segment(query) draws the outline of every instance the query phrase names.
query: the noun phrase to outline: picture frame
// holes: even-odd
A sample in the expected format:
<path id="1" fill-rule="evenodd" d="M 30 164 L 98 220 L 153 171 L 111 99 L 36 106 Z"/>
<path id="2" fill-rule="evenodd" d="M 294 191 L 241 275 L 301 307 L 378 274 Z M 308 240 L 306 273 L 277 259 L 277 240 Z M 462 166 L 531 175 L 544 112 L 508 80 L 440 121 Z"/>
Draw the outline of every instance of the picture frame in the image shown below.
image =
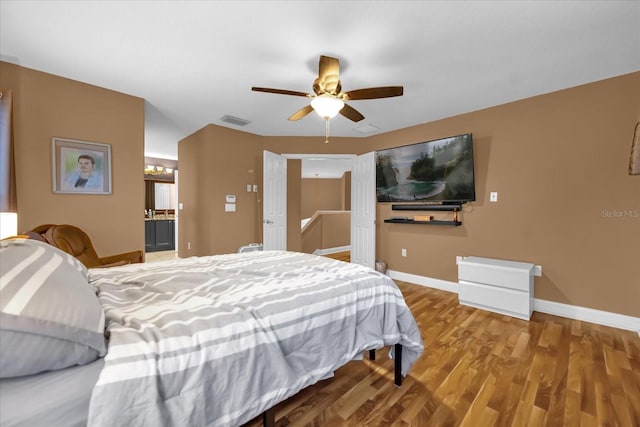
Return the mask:
<path id="1" fill-rule="evenodd" d="M 112 194 L 111 149 L 109 144 L 56 137 L 52 137 L 53 192 L 65 194 L 95 194 L 99 195 Z"/>
<path id="2" fill-rule="evenodd" d="M 632 143 L 628 171 L 629 175 L 640 175 L 640 122 L 638 122 L 635 127 Z"/>

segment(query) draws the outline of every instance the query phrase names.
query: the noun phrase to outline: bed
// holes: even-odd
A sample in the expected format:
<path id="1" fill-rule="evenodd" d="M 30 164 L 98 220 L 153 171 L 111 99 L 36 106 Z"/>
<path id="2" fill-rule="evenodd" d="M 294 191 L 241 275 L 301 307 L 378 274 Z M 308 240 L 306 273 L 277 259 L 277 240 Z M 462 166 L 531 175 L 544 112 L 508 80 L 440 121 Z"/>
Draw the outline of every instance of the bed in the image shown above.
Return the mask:
<path id="1" fill-rule="evenodd" d="M 1 344 L 0 423 L 4 426 L 30 410 L 30 405 L 11 404 L 9 397 L 34 387 L 47 394 L 46 387 L 35 385 L 48 375 L 63 375 L 94 367 L 83 375 L 83 394 L 89 397 L 85 423 L 92 426 L 132 425 L 159 425 L 234 426 L 244 423 L 317 381 L 330 377 L 336 369 L 368 350 L 391 346 L 403 350 L 398 368 L 404 376 L 424 349 L 419 330 L 397 286 L 386 276 L 366 267 L 307 254 L 278 251 L 268 251 L 179 259 L 170 261 L 86 270 L 70 256 L 39 241 L 2 241 L 2 284 L 0 340 L 12 344 L 7 352 Z M 61 322 L 50 317 L 69 310 L 67 330 L 50 332 L 49 340 L 74 341 L 72 349 L 54 350 L 62 344 L 42 341 L 43 332 L 34 328 Z M 60 356 L 23 361 L 24 352 L 46 344 L 47 352 Z M 34 312 L 41 305 L 48 307 L 34 323 Z M 77 399 L 72 399 L 76 418 L 79 412 Z M 35 420 L 28 425 L 52 425 Z M 95 334 L 106 337 L 102 346 Z M 70 287 L 70 275 L 79 283 Z M 22 312 L 17 314 L 16 305 L 22 304 Z M 55 363 L 51 359 L 64 359 L 65 363 Z"/>

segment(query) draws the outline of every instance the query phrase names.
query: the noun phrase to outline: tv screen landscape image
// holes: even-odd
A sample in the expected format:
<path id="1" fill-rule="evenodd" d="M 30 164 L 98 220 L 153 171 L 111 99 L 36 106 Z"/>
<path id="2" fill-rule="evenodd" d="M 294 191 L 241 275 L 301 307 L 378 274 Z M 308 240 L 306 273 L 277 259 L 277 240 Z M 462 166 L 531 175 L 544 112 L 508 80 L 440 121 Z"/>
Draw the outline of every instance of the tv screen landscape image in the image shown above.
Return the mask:
<path id="1" fill-rule="evenodd" d="M 473 157 L 472 133 L 382 150 L 376 152 L 376 185 L 377 201 L 382 202 L 413 202 L 417 201 L 432 202 L 457 202 L 462 203 L 475 200 L 474 166 Z"/>

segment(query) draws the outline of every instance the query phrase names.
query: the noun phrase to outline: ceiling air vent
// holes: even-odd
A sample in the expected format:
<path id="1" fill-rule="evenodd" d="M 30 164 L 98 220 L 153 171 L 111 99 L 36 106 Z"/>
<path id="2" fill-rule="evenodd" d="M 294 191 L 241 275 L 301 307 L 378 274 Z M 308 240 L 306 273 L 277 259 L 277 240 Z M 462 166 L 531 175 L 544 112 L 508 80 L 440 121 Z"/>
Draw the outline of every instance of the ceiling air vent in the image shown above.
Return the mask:
<path id="1" fill-rule="evenodd" d="M 224 115 L 220 120 L 224 122 L 238 126 L 245 126 L 250 123 L 250 121 L 236 117 L 228 115 Z"/>
<path id="2" fill-rule="evenodd" d="M 364 134 L 373 132 L 379 130 L 379 128 L 373 125 L 369 124 L 365 124 L 365 125 L 352 129 L 356 131 Z"/>

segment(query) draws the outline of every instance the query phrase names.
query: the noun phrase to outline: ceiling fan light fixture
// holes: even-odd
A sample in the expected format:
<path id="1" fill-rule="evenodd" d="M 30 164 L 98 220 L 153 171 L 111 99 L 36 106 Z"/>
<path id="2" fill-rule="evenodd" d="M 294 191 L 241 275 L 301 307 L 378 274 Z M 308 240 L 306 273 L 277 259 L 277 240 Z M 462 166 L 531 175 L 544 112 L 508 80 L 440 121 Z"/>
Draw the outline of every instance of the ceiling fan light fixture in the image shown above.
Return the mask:
<path id="1" fill-rule="evenodd" d="M 324 118 L 331 118 L 335 117 L 344 106 L 344 102 L 340 99 L 334 96 L 328 95 L 319 95 L 312 100 L 311 103 L 312 108 L 316 111 L 317 114 Z"/>

